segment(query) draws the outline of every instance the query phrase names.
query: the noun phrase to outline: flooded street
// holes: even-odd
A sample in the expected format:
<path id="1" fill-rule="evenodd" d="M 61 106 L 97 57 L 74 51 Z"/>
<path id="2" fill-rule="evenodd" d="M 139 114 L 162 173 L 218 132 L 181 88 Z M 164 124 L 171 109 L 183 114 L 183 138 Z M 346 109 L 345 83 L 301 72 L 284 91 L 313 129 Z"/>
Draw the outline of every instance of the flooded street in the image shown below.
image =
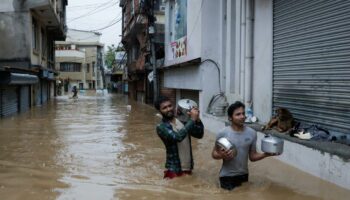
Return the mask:
<path id="1" fill-rule="evenodd" d="M 78 100 L 72 100 L 65 96 L 54 99 L 46 105 L 34 108 L 26 113 L 0 120 L 0 199 L 10 200 L 15 199 L 37 200 L 42 199 L 174 199 L 235 199 L 246 200 L 250 199 L 263 200 L 314 200 L 318 199 L 329 200 L 344 200 L 349 198 L 350 191 L 341 188 L 316 178 L 271 158 L 258 162 L 250 163 L 250 182 L 231 192 L 224 191 L 218 187 L 218 174 L 221 162 L 211 158 L 211 152 L 214 142 L 214 134 L 207 131 L 202 140 L 193 139 L 193 148 L 195 166 L 193 175 L 174 179 L 169 181 L 162 178 L 165 158 L 165 149 L 155 132 L 155 125 L 160 119 L 155 116 L 156 112 L 151 106 L 130 102 L 125 96 L 107 95 L 105 96 L 80 96 Z"/>

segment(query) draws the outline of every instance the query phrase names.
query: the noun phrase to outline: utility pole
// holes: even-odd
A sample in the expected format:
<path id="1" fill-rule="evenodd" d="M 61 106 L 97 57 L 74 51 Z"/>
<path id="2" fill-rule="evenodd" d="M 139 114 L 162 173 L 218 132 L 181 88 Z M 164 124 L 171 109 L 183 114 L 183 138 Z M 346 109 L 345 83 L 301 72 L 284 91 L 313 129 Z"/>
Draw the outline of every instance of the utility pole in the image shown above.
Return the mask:
<path id="1" fill-rule="evenodd" d="M 155 102 L 158 97 L 158 83 L 157 79 L 158 77 L 157 70 L 156 56 L 155 45 L 155 37 L 156 29 L 155 25 L 154 6 L 154 0 L 150 0 L 149 19 L 148 29 L 149 37 L 151 45 L 151 60 L 153 67 L 153 102 Z"/>

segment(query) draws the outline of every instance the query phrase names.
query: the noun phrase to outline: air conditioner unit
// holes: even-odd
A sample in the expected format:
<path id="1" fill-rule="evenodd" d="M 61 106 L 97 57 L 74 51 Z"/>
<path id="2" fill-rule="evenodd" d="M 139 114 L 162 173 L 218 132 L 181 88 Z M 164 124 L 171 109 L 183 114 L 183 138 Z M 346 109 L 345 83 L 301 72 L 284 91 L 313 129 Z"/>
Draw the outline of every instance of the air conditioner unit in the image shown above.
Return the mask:
<path id="1" fill-rule="evenodd" d="M 160 6 L 160 11 L 165 11 L 165 6 Z"/>

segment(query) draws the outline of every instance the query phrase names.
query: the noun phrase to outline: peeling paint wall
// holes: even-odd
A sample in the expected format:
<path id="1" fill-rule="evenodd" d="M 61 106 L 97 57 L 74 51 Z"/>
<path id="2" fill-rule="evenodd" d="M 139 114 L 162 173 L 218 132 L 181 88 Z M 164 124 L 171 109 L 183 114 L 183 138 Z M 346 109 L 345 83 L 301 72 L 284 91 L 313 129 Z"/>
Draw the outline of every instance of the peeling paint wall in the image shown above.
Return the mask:
<path id="1" fill-rule="evenodd" d="M 1 61 L 3 62 L 7 60 L 15 60 L 19 62 L 19 63 L 30 59 L 31 39 L 31 27 L 30 12 L 0 12 L 0 44 L 1 48 L 0 49 Z M 8 5 L 1 3 L 0 7 L 8 7 Z"/>

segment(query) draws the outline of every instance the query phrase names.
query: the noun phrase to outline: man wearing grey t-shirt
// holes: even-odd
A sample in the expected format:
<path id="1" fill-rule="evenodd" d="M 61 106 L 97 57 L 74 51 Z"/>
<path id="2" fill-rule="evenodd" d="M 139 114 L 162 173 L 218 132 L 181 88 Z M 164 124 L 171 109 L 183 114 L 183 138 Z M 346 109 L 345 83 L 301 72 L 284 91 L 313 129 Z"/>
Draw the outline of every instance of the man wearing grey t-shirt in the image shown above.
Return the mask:
<path id="1" fill-rule="evenodd" d="M 256 131 L 244 125 L 245 117 L 245 105 L 241 102 L 237 101 L 230 105 L 227 112 L 229 120 L 231 121 L 231 126 L 226 127 L 219 132 L 217 136 L 217 139 L 224 137 L 228 139 L 236 148 L 236 152 L 233 150 L 225 150 L 215 145 L 212 154 L 212 158 L 219 160 L 223 160 L 222 167 L 219 174 L 220 180 L 220 186 L 224 189 L 231 190 L 240 185 L 244 182 L 248 182 L 248 159 L 254 162 L 270 156 L 276 155 L 277 154 L 262 153 L 258 153 L 256 149 L 256 144 L 257 136 Z"/>

